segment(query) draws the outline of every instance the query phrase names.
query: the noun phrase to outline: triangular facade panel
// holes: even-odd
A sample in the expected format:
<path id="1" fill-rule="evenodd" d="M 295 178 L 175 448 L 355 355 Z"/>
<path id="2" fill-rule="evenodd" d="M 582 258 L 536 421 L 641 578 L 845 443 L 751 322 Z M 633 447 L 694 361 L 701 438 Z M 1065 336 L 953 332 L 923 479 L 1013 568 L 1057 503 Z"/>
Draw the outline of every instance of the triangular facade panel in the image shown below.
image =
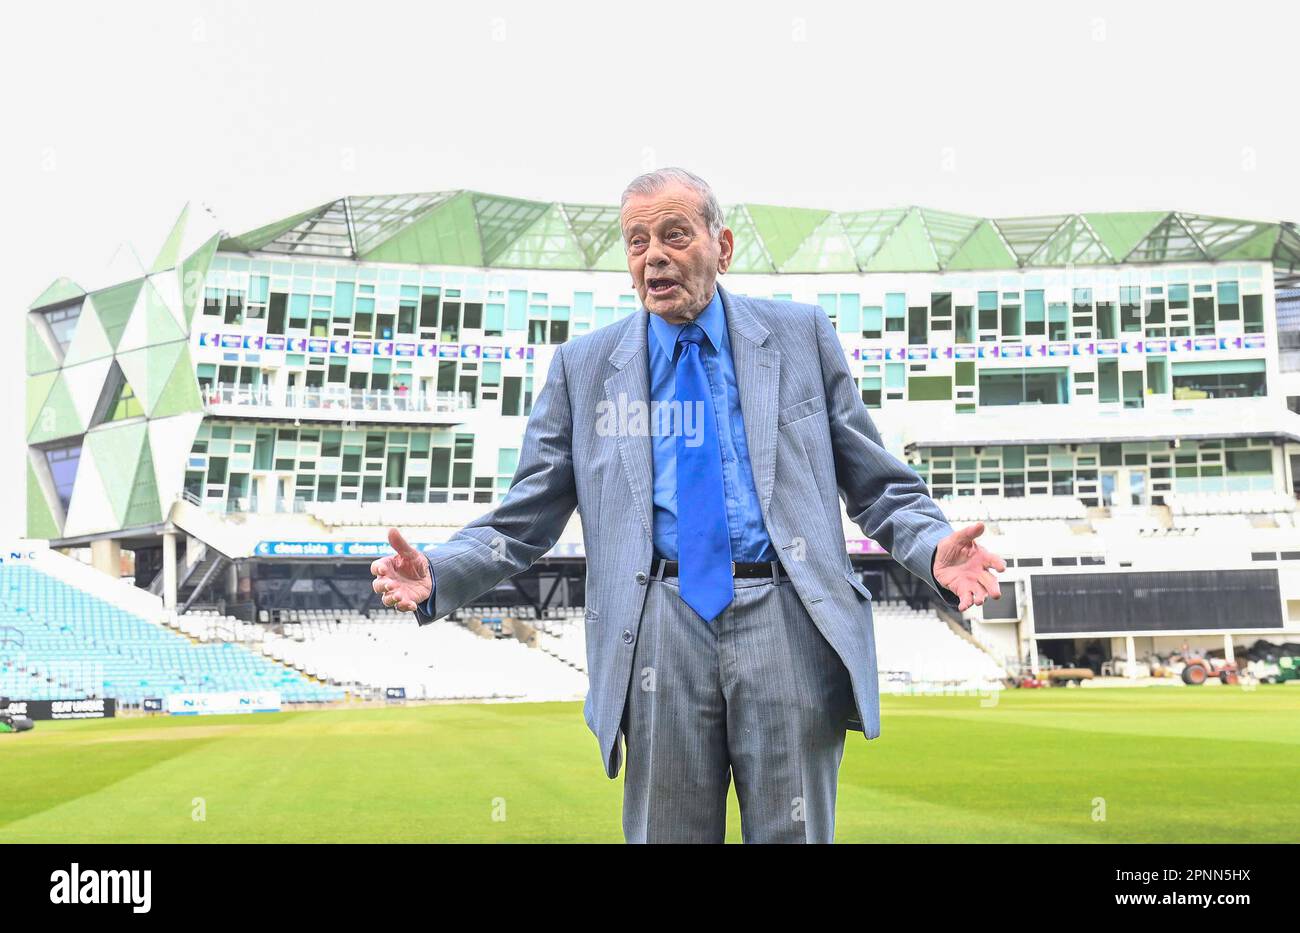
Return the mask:
<path id="1" fill-rule="evenodd" d="M 144 281 L 143 277 L 97 292 L 93 296 L 94 308 L 99 317 L 110 344 L 115 348 L 129 320 Z"/>
<path id="2" fill-rule="evenodd" d="M 53 508 L 47 497 L 33 465 L 29 458 L 26 464 L 26 537 L 36 539 L 54 539 L 61 536 L 61 530 Z"/>
<path id="3" fill-rule="evenodd" d="M 178 334 L 182 337 L 188 335 L 188 323 L 185 317 L 184 307 L 179 286 L 179 276 L 172 271 L 168 271 L 157 275 L 151 275 L 146 283 L 156 291 L 158 299 L 168 312 L 174 323 Z"/>
<path id="4" fill-rule="evenodd" d="M 55 381 L 35 418 L 27 439 L 29 444 L 42 443 L 80 434 L 85 431 L 86 423 L 79 413 L 66 377 L 67 373 L 60 373 Z"/>
<path id="5" fill-rule="evenodd" d="M 136 394 L 134 389 L 122 370 L 118 362 L 114 360 L 110 368 L 90 423 L 91 428 L 108 423 L 143 418 L 145 413 L 143 402 Z"/>
<path id="6" fill-rule="evenodd" d="M 117 247 L 108 263 L 96 281 L 107 283 L 122 283 L 143 278 L 147 271 L 141 259 L 135 249 L 131 244 L 124 242 Z"/>
<path id="7" fill-rule="evenodd" d="M 147 423 L 152 464 L 155 471 L 155 481 L 156 493 L 161 509 L 168 510 L 181 494 L 183 488 L 185 467 L 203 417 L 200 411 L 161 419 L 152 419 Z"/>
<path id="8" fill-rule="evenodd" d="M 83 432 L 92 424 L 97 405 L 103 395 L 105 383 L 110 373 L 115 367 L 113 358 L 107 357 L 72 366 L 63 367 L 61 379 L 68 384 Z"/>
<path id="9" fill-rule="evenodd" d="M 141 450 L 147 435 L 146 423 L 142 420 L 103 427 L 88 432 L 84 438 L 83 457 L 86 450 L 92 453 L 118 526 L 122 526 L 125 513 L 133 491 Z"/>
<path id="10" fill-rule="evenodd" d="M 111 356 L 113 352 L 113 346 L 98 314 L 93 311 L 94 300 L 88 298 L 77 321 L 73 336 L 64 359 L 65 367 Z"/>
<path id="11" fill-rule="evenodd" d="M 153 285 L 146 279 L 141 288 L 135 306 L 116 348 L 120 353 L 162 343 L 184 339 L 185 335 Z"/>
<path id="12" fill-rule="evenodd" d="M 47 398 L 59 376 L 58 371 L 53 371 L 31 376 L 27 379 L 26 388 L 26 404 L 25 435 L 30 435 L 35 425 L 36 419 L 44 405 Z"/>
<path id="13" fill-rule="evenodd" d="M 120 355 L 116 357 L 125 374 L 143 403 L 147 416 L 153 417 L 163 394 L 182 354 L 187 354 L 187 345 L 183 342 L 173 342 Z"/>
<path id="14" fill-rule="evenodd" d="M 127 528 L 159 523 L 162 519 L 150 446 L 146 439 L 140 450 L 136 474 L 132 485 L 130 498 L 122 518 L 122 525 Z"/>
<path id="15" fill-rule="evenodd" d="M 26 367 L 29 374 L 56 370 L 61 363 L 51 347 L 51 341 L 43 331 L 43 326 L 30 317 L 25 323 L 26 335 Z"/>
<path id="16" fill-rule="evenodd" d="M 160 249 L 158 254 L 149 270 L 152 274 L 175 267 L 180 260 L 180 254 L 189 213 L 189 204 L 185 205 Z"/>
<path id="17" fill-rule="evenodd" d="M 201 410 L 202 404 L 191 358 L 187 348 L 182 344 L 182 349 L 150 415 L 158 418 Z"/>
<path id="18" fill-rule="evenodd" d="M 63 533 L 64 537 L 76 537 L 115 530 L 120 527 L 117 516 L 114 511 L 92 449 L 87 446 L 83 446 Z"/>
<path id="19" fill-rule="evenodd" d="M 185 260 L 177 270 L 177 288 L 180 293 L 183 310 L 185 327 L 189 327 L 193 320 L 193 316 L 203 299 L 205 283 L 212 259 L 220 241 L 219 237 L 214 235 Z"/>
<path id="20" fill-rule="evenodd" d="M 60 277 L 50 284 L 30 305 L 28 309 L 33 310 L 73 300 L 86 294 L 82 288 L 71 280 L 65 277 Z"/>

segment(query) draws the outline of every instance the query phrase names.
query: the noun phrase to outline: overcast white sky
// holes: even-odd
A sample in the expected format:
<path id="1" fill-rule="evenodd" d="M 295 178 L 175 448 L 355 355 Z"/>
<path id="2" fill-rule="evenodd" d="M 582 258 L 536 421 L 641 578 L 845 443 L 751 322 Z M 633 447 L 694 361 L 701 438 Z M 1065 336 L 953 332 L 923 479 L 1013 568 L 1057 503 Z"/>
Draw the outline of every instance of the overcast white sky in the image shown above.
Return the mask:
<path id="1" fill-rule="evenodd" d="M 30 301 L 58 274 L 91 283 L 124 240 L 150 261 L 183 204 L 205 205 L 220 226 L 235 233 L 342 195 L 468 188 L 532 198 L 614 203 L 627 179 L 650 167 L 681 164 L 710 179 L 721 199 L 842 209 L 915 205 L 992 216 L 1095 210 L 1179 209 L 1264 220 L 1300 220 L 1295 99 L 1297 9 L 1277 2 L 871 3 L 754 2 L 558 3 L 252 3 L 172 0 L 165 2 L 9 4 L 0 16 L 0 72 L 5 143 L 0 149 L 6 211 L 0 296 L 14 324 L 1 388 L 16 404 L 0 408 L 0 481 L 22 498 L 22 314 Z M 3 509 L 0 534 L 20 533 L 20 510 Z"/>

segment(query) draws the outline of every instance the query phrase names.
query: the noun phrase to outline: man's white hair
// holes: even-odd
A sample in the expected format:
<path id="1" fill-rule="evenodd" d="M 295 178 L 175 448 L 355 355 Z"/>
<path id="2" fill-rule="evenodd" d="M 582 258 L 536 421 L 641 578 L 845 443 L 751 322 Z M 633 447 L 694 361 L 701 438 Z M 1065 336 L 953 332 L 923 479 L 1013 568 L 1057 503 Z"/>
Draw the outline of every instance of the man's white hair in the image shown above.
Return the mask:
<path id="1" fill-rule="evenodd" d="M 679 183 L 695 191 L 700 197 L 700 205 L 702 216 L 707 225 L 710 236 L 716 237 L 721 233 L 724 223 L 723 214 L 718 201 L 710 185 L 700 177 L 684 169 L 676 167 L 665 167 L 639 176 L 632 180 L 623 192 L 620 204 L 620 208 L 626 205 L 629 198 L 634 195 L 647 195 L 656 193 L 673 183 Z"/>

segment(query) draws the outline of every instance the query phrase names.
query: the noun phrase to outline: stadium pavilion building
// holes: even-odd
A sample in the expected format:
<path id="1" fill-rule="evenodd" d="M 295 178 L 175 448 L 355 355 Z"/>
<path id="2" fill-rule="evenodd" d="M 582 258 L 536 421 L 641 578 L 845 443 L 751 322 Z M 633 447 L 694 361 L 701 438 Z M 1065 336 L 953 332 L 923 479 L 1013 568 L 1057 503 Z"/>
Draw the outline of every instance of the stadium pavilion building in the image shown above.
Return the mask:
<path id="1" fill-rule="evenodd" d="M 527 201 L 468 190 L 409 195 L 345 197 L 236 236 L 217 234 L 191 249 L 184 211 L 154 260 L 91 292 L 60 278 L 32 303 L 27 318 L 27 534 L 59 548 L 89 548 L 95 565 L 116 575 L 130 551 L 137 581 L 177 608 L 216 603 L 250 620 L 290 607 L 372 604 L 367 564 L 385 550 L 383 528 L 395 523 L 421 544 L 435 544 L 504 495 L 514 473 L 525 423 L 557 345 L 639 310 L 626 268 L 616 206 Z M 917 469 L 954 522 L 986 521 L 989 546 L 1008 558 L 1004 600 L 966 614 L 972 636 L 1005 658 L 1120 659 L 1186 642 L 1206 646 L 1293 638 L 1300 626 L 1300 531 L 1295 525 L 1300 439 L 1300 233 L 1295 226 L 1164 211 L 990 219 L 914 208 L 850 212 L 740 204 L 725 210 L 738 250 L 724 285 L 736 292 L 819 304 L 834 322 L 863 398 L 891 451 Z M 493 599 L 581 602 L 582 546 L 576 518 L 549 557 Z M 846 544 L 876 595 L 925 597 L 876 545 L 846 524 Z"/>

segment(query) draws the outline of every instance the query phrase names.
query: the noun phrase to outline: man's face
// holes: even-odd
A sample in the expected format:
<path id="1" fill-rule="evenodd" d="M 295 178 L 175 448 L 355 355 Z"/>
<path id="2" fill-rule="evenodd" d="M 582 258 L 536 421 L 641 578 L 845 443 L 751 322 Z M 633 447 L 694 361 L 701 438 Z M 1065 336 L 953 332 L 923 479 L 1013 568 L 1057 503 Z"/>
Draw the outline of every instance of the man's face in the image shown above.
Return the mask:
<path id="1" fill-rule="evenodd" d="M 701 211 L 701 198 L 695 191 L 679 183 L 673 183 L 652 194 L 630 196 L 621 213 L 621 225 L 627 250 L 628 266 L 637 292 L 646 311 L 661 316 L 670 323 L 684 323 L 697 317 L 712 298 L 717 275 L 725 271 L 731 260 L 733 243 L 732 232 L 725 228 L 718 237 L 711 237 Z"/>

